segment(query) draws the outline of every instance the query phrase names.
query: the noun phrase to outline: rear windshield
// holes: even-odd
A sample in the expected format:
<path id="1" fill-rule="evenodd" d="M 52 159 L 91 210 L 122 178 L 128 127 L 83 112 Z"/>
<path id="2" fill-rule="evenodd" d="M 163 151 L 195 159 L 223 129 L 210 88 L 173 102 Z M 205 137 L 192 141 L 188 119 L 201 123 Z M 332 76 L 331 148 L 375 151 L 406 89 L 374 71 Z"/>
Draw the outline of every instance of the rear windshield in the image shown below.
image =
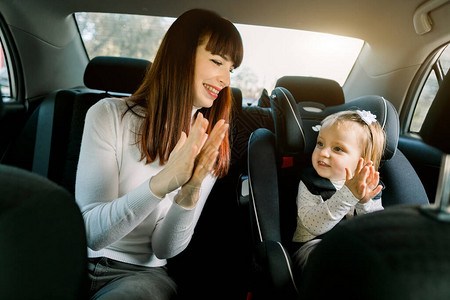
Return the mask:
<path id="1" fill-rule="evenodd" d="M 312 76 L 332 79 L 343 85 L 359 54 L 363 45 L 363 41 L 358 39 L 320 33 L 271 27 L 235 24 L 241 35 L 244 46 L 244 58 L 241 66 L 231 74 L 231 86 L 241 88 L 244 99 L 244 105 L 255 103 L 259 98 L 264 88 L 270 93 L 279 77 L 290 75 Z M 82 38 L 90 58 L 101 55 L 130 57 L 153 60 L 163 36 L 175 18 L 143 16 L 120 14 L 90 13 L 77 13 L 76 18 Z"/>

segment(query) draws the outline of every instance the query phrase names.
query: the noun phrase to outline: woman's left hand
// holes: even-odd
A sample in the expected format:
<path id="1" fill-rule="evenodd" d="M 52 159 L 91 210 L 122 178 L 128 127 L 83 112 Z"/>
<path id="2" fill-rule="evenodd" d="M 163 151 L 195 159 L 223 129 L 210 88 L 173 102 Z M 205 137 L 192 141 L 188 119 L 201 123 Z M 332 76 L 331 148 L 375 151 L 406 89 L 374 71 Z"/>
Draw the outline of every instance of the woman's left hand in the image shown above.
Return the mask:
<path id="1" fill-rule="evenodd" d="M 200 151 L 204 146 L 207 136 L 206 131 L 208 124 L 208 120 L 204 118 L 202 114 L 199 113 L 191 129 L 188 138 L 183 131 L 180 138 L 175 147 L 170 154 L 167 162 L 164 168 L 159 173 L 152 177 L 149 183 L 149 187 L 154 195 L 162 199 L 165 195 L 182 186 L 191 178 L 194 170 L 196 159 Z"/>
<path id="2" fill-rule="evenodd" d="M 193 174 L 187 183 L 183 185 L 180 192 L 174 200 L 180 205 L 187 208 L 191 208 L 195 206 L 197 202 L 201 185 L 206 176 L 211 172 L 216 162 L 218 155 L 218 150 L 225 136 L 225 134 L 229 127 L 224 120 L 219 120 L 214 127 L 200 152 L 197 157 L 194 168 Z"/>

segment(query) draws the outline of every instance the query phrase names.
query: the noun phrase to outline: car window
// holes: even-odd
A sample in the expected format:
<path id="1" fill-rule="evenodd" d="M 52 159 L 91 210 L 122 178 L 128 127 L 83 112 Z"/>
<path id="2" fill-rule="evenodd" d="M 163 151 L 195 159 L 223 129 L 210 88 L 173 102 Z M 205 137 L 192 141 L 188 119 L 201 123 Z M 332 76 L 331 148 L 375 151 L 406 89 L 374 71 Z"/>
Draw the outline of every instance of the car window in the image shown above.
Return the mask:
<path id="1" fill-rule="evenodd" d="M 231 76 L 232 86 L 240 88 L 244 98 L 244 105 L 256 102 L 264 88 L 270 92 L 274 87 L 277 79 L 286 75 L 314 76 L 332 79 L 343 85 L 359 54 L 364 43 L 363 40 L 327 34 L 296 30 L 259 26 L 235 24 L 241 34 L 244 45 L 244 59 L 241 65 Z M 88 54 L 90 58 L 101 55 L 122 56 L 147 59 L 152 61 L 163 36 L 175 19 L 169 18 L 116 14 L 90 13 L 77 13 L 75 16 Z"/>
<path id="2" fill-rule="evenodd" d="M 441 65 L 442 69 L 445 75 L 446 74 L 447 74 L 449 70 L 450 66 L 450 47 L 447 47 L 447 48 L 443 53 L 441 56 L 441 58 L 439 61 Z"/>
<path id="3" fill-rule="evenodd" d="M 0 43 L 0 88 L 3 101 L 10 101 L 11 99 L 11 91 L 10 78 L 8 66 L 5 54 L 6 51 L 4 51 L 3 43 Z"/>
<path id="4" fill-rule="evenodd" d="M 429 109 L 439 88 L 440 83 L 442 79 L 448 72 L 450 65 L 450 47 L 446 46 L 446 47 L 440 55 L 439 59 L 436 62 L 432 67 L 419 95 L 418 99 L 413 115 L 411 122 L 410 128 L 410 132 L 419 132 L 425 119 Z"/>

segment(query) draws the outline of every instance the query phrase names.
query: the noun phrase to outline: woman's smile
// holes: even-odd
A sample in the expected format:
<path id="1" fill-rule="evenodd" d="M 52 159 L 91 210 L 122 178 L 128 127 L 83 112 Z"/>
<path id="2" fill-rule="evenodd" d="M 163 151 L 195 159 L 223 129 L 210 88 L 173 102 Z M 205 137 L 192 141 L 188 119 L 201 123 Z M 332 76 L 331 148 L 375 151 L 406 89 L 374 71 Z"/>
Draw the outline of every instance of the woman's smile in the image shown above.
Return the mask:
<path id="1" fill-rule="evenodd" d="M 220 91 L 217 87 L 212 86 L 205 83 L 203 83 L 203 85 L 208 93 L 214 98 L 217 98 Z"/>

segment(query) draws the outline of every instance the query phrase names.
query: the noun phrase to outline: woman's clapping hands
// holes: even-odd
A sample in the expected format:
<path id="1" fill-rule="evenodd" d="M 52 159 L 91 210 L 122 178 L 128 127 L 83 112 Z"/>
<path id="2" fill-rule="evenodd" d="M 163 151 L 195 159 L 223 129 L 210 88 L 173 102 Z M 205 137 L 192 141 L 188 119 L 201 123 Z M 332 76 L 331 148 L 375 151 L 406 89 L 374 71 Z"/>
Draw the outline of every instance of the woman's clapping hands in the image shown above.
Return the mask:
<path id="1" fill-rule="evenodd" d="M 188 137 L 183 131 L 177 144 L 171 153 L 167 163 L 163 170 L 162 170 L 150 180 L 150 190 L 157 196 L 161 198 L 176 189 L 182 186 L 181 197 L 176 198 L 177 203 L 183 206 L 188 207 L 195 206 L 197 197 L 191 197 L 197 194 L 204 179 L 212 170 L 215 164 L 218 154 L 218 150 L 228 129 L 229 125 L 222 120 L 216 123 L 209 136 L 206 132 L 208 125 L 208 120 L 199 112 Z"/>

